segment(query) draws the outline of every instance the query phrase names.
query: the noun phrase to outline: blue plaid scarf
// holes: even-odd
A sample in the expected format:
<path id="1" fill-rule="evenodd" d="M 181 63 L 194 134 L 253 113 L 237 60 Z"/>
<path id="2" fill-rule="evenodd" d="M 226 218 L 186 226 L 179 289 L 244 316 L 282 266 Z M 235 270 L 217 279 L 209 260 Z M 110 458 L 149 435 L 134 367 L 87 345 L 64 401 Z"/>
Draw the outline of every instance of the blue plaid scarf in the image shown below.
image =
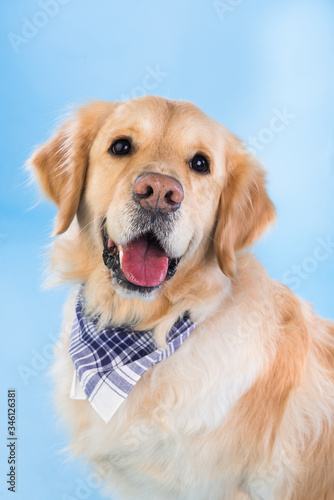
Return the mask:
<path id="1" fill-rule="evenodd" d="M 132 331 L 128 326 L 108 327 L 99 330 L 97 326 L 99 317 L 85 317 L 83 287 L 80 288 L 76 303 L 76 315 L 72 329 L 69 350 L 75 369 L 71 392 L 71 399 L 88 399 L 92 406 L 107 423 L 145 372 L 152 366 L 166 359 L 180 347 L 197 325 L 186 316 L 174 324 L 167 336 L 167 349 L 157 348 L 152 331 Z"/>

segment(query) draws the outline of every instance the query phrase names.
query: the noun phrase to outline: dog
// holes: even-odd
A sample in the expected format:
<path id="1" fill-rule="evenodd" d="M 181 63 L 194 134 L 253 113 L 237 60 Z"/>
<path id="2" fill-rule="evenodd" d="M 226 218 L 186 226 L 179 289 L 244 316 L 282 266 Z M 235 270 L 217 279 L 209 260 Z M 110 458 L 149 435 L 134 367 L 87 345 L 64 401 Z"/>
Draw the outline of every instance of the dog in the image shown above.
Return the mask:
<path id="1" fill-rule="evenodd" d="M 188 102 L 149 96 L 122 102 L 95 101 L 77 110 L 32 156 L 31 165 L 44 192 L 58 207 L 54 235 L 61 235 L 53 244 L 51 266 L 58 279 L 78 283 L 65 305 L 65 318 L 52 369 L 56 387 L 55 399 L 58 412 L 71 431 L 72 454 L 85 456 L 93 465 L 106 493 L 118 494 L 120 499 L 171 500 L 334 500 L 334 323 L 317 317 L 309 304 L 298 298 L 285 286 L 269 278 L 261 264 L 246 250 L 275 220 L 275 209 L 266 191 L 265 174 L 258 162 L 237 137 Z M 127 394 L 111 402 L 117 376 L 130 377 L 134 374 L 121 358 L 125 351 L 118 346 L 101 383 L 106 391 L 97 404 L 86 385 L 75 356 L 74 323 L 83 335 L 94 328 L 89 342 L 119 338 L 121 342 L 146 340 L 153 350 L 154 360 L 136 379 Z M 110 354 L 105 345 L 92 353 L 95 373 L 103 356 Z M 129 361 L 140 366 L 142 358 Z"/>

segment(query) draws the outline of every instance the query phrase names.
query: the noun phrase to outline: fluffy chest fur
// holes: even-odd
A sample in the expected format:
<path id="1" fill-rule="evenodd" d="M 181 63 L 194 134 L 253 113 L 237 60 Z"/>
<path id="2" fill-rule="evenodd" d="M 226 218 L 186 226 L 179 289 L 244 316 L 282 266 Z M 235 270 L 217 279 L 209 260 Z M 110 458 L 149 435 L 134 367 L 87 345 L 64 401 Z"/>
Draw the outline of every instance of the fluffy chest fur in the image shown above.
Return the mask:
<path id="1" fill-rule="evenodd" d="M 62 235 L 54 245 L 51 266 L 60 280 L 84 283 L 87 312 L 98 316 L 101 325 L 128 325 L 137 330 L 152 329 L 158 345 L 163 346 L 171 326 L 187 313 L 197 327 L 181 347 L 169 358 L 150 368 L 139 381 L 107 425 L 86 401 L 70 400 L 70 391 L 74 369 L 68 350 L 70 334 L 74 316 L 74 296 L 70 298 L 66 308 L 64 325 L 53 368 L 58 412 L 71 429 L 71 450 L 90 459 L 107 491 L 119 494 L 121 499 L 150 500 L 332 500 L 334 496 L 333 420 L 334 412 L 334 324 L 318 317 L 286 287 L 270 279 L 260 264 L 244 249 L 255 241 L 275 218 L 275 209 L 266 192 L 264 171 L 236 137 L 191 104 L 154 97 L 146 97 L 120 103 L 95 102 L 84 107 L 32 156 L 31 160 L 44 191 L 58 206 L 55 234 Z"/>
<path id="2" fill-rule="evenodd" d="M 68 353 L 69 334 L 74 315 L 75 293 L 68 301 L 63 332 L 57 352 L 54 374 L 57 387 L 57 402 L 63 416 L 71 425 L 74 437 L 72 446 L 75 453 L 83 454 L 91 460 L 107 487 L 120 492 L 120 498 L 139 499 L 226 499 L 251 498 L 257 500 L 291 498 L 294 482 L 305 466 L 308 455 L 316 453 L 310 447 L 318 432 L 324 432 L 333 402 L 331 396 L 323 397 L 328 379 L 314 352 L 309 351 L 310 336 L 325 338 L 325 329 L 318 326 L 312 312 L 308 311 L 308 327 L 295 339 L 289 328 L 298 323 L 301 309 L 306 307 L 291 298 L 280 285 L 273 285 L 264 275 L 258 284 L 254 281 L 247 291 L 225 298 L 220 311 L 202 321 L 183 346 L 170 358 L 150 369 L 137 384 L 128 398 L 106 426 L 87 401 L 74 401 L 69 398 L 70 384 L 73 374 L 73 365 Z M 286 308 L 283 317 L 275 312 L 277 303 Z M 318 400 L 317 413 L 312 406 L 314 400 Z M 252 261 L 246 254 L 243 260 Z M 255 304 L 262 305 L 254 311 Z M 298 343 L 302 352 L 298 354 Z"/>
<path id="3" fill-rule="evenodd" d="M 128 398 L 108 424 L 104 423 L 86 401 L 74 401 L 69 399 L 69 382 L 73 374 L 73 365 L 68 354 L 68 336 L 73 318 L 74 294 L 68 302 L 63 334 L 57 352 L 57 358 L 54 370 L 58 388 L 57 401 L 72 421 L 77 438 L 72 443 L 75 451 L 89 456 L 114 489 L 119 483 L 123 498 L 165 498 L 208 498 L 208 491 L 215 499 L 219 491 L 233 492 L 242 481 L 243 470 L 235 471 L 233 480 L 227 478 L 230 474 L 230 453 L 214 455 L 211 448 L 218 430 L 242 395 L 246 393 L 266 364 L 265 353 L 252 357 L 251 353 L 256 350 L 257 338 L 252 337 L 245 341 L 240 332 L 245 332 L 245 325 L 235 323 L 229 315 L 223 314 L 212 320 L 208 319 L 200 324 L 182 347 L 168 359 L 149 370 L 137 384 Z M 159 488 L 152 484 L 152 474 L 157 477 Z M 226 475 L 221 473 L 221 467 L 226 468 Z M 127 485 L 124 491 L 123 483 Z"/>

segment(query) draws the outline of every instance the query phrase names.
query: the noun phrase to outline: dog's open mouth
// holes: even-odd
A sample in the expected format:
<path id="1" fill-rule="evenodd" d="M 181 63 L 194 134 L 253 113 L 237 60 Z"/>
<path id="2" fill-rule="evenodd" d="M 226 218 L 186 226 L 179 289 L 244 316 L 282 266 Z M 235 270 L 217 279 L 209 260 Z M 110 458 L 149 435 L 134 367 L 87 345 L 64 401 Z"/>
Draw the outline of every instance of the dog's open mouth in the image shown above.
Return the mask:
<path id="1" fill-rule="evenodd" d="M 112 275 L 116 282 L 127 289 L 146 293 L 160 287 L 163 282 L 171 278 L 176 272 L 180 258 L 173 258 L 168 256 L 162 245 L 155 235 L 152 231 L 142 234 L 132 240 L 125 245 L 119 245 L 110 239 L 105 226 L 102 228 L 103 247 L 103 260 L 108 269 L 111 270 Z"/>

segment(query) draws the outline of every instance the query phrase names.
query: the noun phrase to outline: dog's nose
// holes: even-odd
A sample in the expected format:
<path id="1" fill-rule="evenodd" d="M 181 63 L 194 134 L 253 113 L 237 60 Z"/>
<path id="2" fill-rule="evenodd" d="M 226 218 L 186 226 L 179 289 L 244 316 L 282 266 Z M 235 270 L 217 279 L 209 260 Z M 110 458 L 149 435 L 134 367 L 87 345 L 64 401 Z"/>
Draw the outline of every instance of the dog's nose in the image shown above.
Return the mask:
<path id="1" fill-rule="evenodd" d="M 174 212 L 179 209 L 184 198 L 184 194 L 182 186 L 179 181 L 172 177 L 157 173 L 148 173 L 150 172 L 139 175 L 133 185 L 133 190 L 135 198 L 138 200 L 142 208 L 151 211 L 159 211 L 165 213 Z"/>

